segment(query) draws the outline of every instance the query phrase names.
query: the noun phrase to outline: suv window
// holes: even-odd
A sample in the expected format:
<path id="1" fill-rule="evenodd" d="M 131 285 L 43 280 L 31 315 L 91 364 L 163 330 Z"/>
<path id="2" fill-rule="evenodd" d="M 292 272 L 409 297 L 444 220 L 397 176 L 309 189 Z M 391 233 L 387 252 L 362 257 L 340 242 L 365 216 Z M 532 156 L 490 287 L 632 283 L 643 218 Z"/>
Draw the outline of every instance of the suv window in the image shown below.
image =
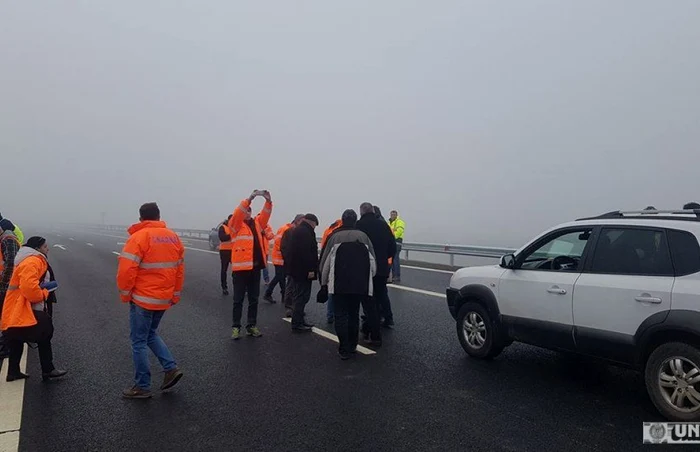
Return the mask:
<path id="1" fill-rule="evenodd" d="M 686 231 L 674 230 L 668 230 L 667 232 L 676 276 L 681 276 L 696 273 L 700 271 L 700 246 L 697 239 L 693 234 Z"/>
<path id="2" fill-rule="evenodd" d="M 673 276 L 674 272 L 665 232 L 661 230 L 626 228 L 603 228 L 595 250 L 591 266 L 591 272 L 598 273 L 661 276 Z"/>
<path id="3" fill-rule="evenodd" d="M 558 271 L 565 270 L 571 271 L 579 269 L 581 264 L 581 257 L 590 236 L 591 229 L 580 230 L 565 232 L 552 238 L 533 251 L 524 256 L 520 268 L 525 269 L 552 270 Z"/>

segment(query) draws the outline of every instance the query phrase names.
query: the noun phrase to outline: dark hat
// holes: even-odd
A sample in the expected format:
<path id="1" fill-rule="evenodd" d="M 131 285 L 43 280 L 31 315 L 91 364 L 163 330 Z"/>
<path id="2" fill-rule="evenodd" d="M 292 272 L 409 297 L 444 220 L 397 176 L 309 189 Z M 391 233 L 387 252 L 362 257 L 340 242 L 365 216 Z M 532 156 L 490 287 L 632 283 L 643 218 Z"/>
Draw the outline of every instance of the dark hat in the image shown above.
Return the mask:
<path id="1" fill-rule="evenodd" d="M 15 227 L 13 223 L 9 220 L 7 219 L 3 219 L 1 220 L 0 221 L 0 230 L 7 231 L 14 231 Z"/>
<path id="2" fill-rule="evenodd" d="M 296 214 L 292 223 L 297 223 L 299 221 L 304 218 L 304 214 Z"/>
<path id="3" fill-rule="evenodd" d="M 311 213 L 306 213 L 303 218 L 307 220 L 311 221 L 317 224 L 318 226 L 319 222 L 317 216 Z"/>
<path id="4" fill-rule="evenodd" d="M 357 221 L 357 213 L 352 209 L 348 209 L 343 212 L 341 219 L 344 227 L 354 227 Z"/>
<path id="5" fill-rule="evenodd" d="M 37 250 L 46 243 L 46 239 L 42 237 L 37 236 L 33 236 L 28 239 L 25 245 L 26 246 Z"/>

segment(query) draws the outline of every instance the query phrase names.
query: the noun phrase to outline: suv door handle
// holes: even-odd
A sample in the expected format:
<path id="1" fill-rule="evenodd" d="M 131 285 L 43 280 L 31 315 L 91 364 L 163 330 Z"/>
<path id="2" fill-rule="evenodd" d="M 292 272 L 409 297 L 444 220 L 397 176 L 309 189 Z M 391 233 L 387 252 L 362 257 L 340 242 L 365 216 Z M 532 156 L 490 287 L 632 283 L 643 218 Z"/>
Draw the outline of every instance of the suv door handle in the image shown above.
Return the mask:
<path id="1" fill-rule="evenodd" d="M 657 297 L 645 296 L 638 296 L 640 297 L 635 297 L 635 301 L 643 303 L 649 303 L 658 304 L 662 303 L 662 299 Z"/>
<path id="2" fill-rule="evenodd" d="M 546 290 L 549 293 L 560 295 L 564 295 L 568 292 L 564 289 L 562 289 L 556 286 L 554 286 Z"/>

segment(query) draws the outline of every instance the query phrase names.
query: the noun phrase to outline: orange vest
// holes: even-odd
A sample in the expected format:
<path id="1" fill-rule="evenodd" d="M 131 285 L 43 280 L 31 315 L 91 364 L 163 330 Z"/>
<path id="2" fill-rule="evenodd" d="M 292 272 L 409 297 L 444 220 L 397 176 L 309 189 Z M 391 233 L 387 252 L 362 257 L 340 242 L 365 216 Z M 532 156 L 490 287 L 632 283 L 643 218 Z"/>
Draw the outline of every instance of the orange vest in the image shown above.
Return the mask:
<path id="1" fill-rule="evenodd" d="M 321 250 L 324 247 L 329 236 L 337 229 L 341 227 L 342 227 L 342 219 L 338 219 L 327 228 L 324 232 L 321 243 Z"/>
<path id="2" fill-rule="evenodd" d="M 230 240 L 223 242 L 219 245 L 219 249 L 222 250 L 231 250 L 233 247 L 233 243 L 231 238 Z M 227 235 L 231 236 L 231 230 L 227 224 L 222 224 L 224 231 Z"/>
<path id="3" fill-rule="evenodd" d="M 49 292 L 39 286 L 41 278 L 46 274 L 48 267 L 46 258 L 42 255 L 32 255 L 21 261 L 14 269 L 3 306 L 0 326 L 0 330 L 4 331 L 13 327 L 30 327 L 37 323 L 31 306 L 32 302 L 43 302 L 48 298 Z"/>
<path id="4" fill-rule="evenodd" d="M 155 311 L 166 310 L 179 302 L 184 281 L 184 256 L 185 250 L 178 235 L 169 229 L 163 221 L 143 221 L 130 227 L 128 231 L 130 235 L 120 255 L 117 276 L 117 282 L 122 302 L 132 302 L 145 309 Z"/>
<path id="5" fill-rule="evenodd" d="M 272 259 L 273 265 L 278 266 L 284 266 L 284 261 L 281 250 L 281 246 L 282 238 L 285 232 L 289 230 L 293 225 L 292 223 L 288 223 L 279 228 L 276 234 L 272 254 Z"/>
<path id="6" fill-rule="evenodd" d="M 5 268 L 4 261 L 4 257 L 2 253 L 2 247 L 0 247 L 0 273 L 1 275 Z M 0 243 L 1 242 L 5 240 L 14 240 L 18 243 L 17 244 L 21 246 L 21 244 L 18 238 L 17 238 L 13 235 L 8 235 L 0 239 Z"/>
<path id="7" fill-rule="evenodd" d="M 233 246 L 231 259 L 233 272 L 252 270 L 254 263 L 254 240 L 253 233 L 244 220 L 250 207 L 250 200 L 244 199 L 235 210 L 228 224 L 231 230 L 232 242 Z M 264 244 L 269 243 L 265 239 L 264 232 L 268 225 L 272 210 L 272 203 L 266 201 L 263 209 L 254 219 L 258 236 L 258 241 L 262 249 L 263 264 L 267 267 L 267 256 L 269 247 Z"/>

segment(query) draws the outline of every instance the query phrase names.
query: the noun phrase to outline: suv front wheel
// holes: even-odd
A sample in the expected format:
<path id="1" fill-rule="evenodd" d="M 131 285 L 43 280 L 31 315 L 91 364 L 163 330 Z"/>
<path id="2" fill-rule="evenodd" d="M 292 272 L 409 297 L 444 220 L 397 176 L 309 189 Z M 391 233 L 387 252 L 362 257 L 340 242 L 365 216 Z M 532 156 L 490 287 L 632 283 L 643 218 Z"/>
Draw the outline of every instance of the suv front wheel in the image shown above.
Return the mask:
<path id="1" fill-rule="evenodd" d="M 654 350 L 648 359 L 645 370 L 645 379 L 646 387 L 652 401 L 661 414 L 671 421 L 691 422 L 700 420 L 700 351 L 695 347 L 686 343 L 678 342 L 669 342 L 661 345 Z"/>
<path id="2" fill-rule="evenodd" d="M 463 305 L 458 314 L 457 319 L 457 331 L 460 343 L 467 354 L 474 358 L 489 359 L 494 357 L 501 353 L 504 346 L 497 323 L 492 320 L 490 315 L 484 306 L 476 302 L 468 302 Z"/>

